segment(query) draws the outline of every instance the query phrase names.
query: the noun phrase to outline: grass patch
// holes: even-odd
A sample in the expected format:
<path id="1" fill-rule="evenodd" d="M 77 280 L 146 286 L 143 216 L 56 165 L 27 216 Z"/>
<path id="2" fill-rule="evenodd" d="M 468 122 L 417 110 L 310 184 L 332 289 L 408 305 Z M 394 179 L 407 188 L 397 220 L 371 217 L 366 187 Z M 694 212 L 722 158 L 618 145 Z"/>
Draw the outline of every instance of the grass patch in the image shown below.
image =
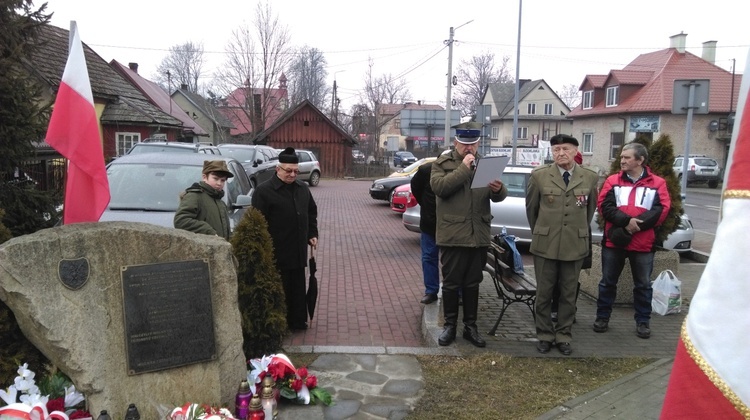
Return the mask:
<path id="1" fill-rule="evenodd" d="M 652 363 L 654 359 L 634 358 L 515 358 L 499 353 L 485 353 L 466 357 L 417 356 L 424 372 L 425 392 L 409 419 L 459 418 L 485 419 L 532 419 L 577 396 L 582 395 Z"/>

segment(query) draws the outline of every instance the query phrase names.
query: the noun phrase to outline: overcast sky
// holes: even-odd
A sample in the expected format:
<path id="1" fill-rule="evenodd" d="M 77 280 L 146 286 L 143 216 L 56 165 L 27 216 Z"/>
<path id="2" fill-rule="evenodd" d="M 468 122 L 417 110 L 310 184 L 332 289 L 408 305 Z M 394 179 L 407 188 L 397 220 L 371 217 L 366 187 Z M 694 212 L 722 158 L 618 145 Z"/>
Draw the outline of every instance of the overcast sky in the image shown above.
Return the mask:
<path id="1" fill-rule="evenodd" d="M 484 52 L 493 52 L 499 60 L 508 55 L 515 76 L 519 12 L 519 1 L 450 2 L 415 0 L 379 0 L 370 2 L 346 0 L 272 0 L 272 9 L 289 29 L 293 46 L 307 45 L 322 51 L 328 62 L 329 82 L 336 78 L 343 109 L 357 103 L 370 57 L 374 61 L 374 75 L 390 74 L 406 79 L 414 101 L 445 105 L 449 50 L 444 45 L 451 27 L 456 27 L 452 69 L 455 75 L 461 61 Z M 750 5 L 747 1 L 713 0 L 700 9 L 680 0 L 632 0 L 625 2 L 593 0 L 574 0 L 566 1 L 528 0 L 523 2 L 521 29 L 520 79 L 543 79 L 557 92 L 568 84 L 580 85 L 586 74 L 606 74 L 612 69 L 620 69 L 641 54 L 669 47 L 669 37 L 682 32 L 687 34 L 687 50 L 701 57 L 703 41 L 717 41 L 716 65 L 731 71 L 733 61 L 744 63 L 750 43 L 746 20 Z M 257 2 L 252 0 L 217 0 L 205 2 L 159 0 L 48 0 L 48 12 L 54 12 L 51 24 L 68 29 L 72 19 L 77 21 L 82 40 L 107 61 L 115 59 L 121 63 L 138 62 L 140 75 L 151 78 L 170 47 L 190 41 L 204 44 L 207 75 L 224 61 L 224 49 L 234 30 L 243 25 L 252 23 Z"/>

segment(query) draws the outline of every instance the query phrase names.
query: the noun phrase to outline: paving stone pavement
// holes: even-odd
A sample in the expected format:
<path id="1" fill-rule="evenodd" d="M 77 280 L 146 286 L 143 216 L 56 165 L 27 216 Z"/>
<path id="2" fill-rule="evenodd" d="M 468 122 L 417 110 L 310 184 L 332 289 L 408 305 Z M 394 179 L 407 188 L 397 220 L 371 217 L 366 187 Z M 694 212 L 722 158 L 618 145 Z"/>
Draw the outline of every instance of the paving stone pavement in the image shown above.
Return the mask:
<path id="1" fill-rule="evenodd" d="M 446 347 L 436 346 L 437 337 L 442 329 L 441 300 L 431 305 L 418 304 L 423 293 L 419 236 L 403 228 L 400 215 L 391 211 L 386 202 L 373 200 L 367 192 L 372 181 L 324 179 L 319 186 L 311 189 L 319 208 L 320 243 L 317 254 L 317 274 L 321 290 L 315 313 L 308 330 L 295 333 L 284 342 L 284 352 L 321 354 L 308 368 L 318 376 L 321 385 L 332 391 L 336 402 L 335 407 L 318 407 L 283 405 L 279 419 L 398 419 L 406 417 L 424 391 L 421 370 L 414 356 L 420 354 L 464 355 L 494 351 L 517 357 L 566 357 L 554 350 L 545 356 L 536 352 L 533 319 L 529 308 L 519 303 L 510 304 L 494 337 L 487 334 L 500 312 L 501 302 L 488 274 L 480 287 L 479 329 L 489 344 L 483 349 L 478 349 L 459 336 L 454 344 Z M 595 315 L 595 300 L 582 294 L 578 305 L 577 322 L 574 328 L 573 357 L 616 357 L 639 356 L 659 359 L 655 363 L 590 393 L 567 402 L 540 417 L 544 419 L 560 418 L 573 419 L 612 417 L 637 418 L 658 418 L 681 325 L 690 306 L 684 304 L 682 313 L 668 316 L 652 315 L 652 337 L 647 340 L 636 338 L 632 307 L 615 306 L 608 333 L 596 334 L 591 328 Z M 676 274 L 682 280 L 684 302 L 689 303 L 705 264 L 684 260 Z M 710 235 L 697 235 L 694 248 L 707 250 L 696 258 L 705 262 L 713 239 Z M 531 256 L 522 249 L 525 264 L 531 264 Z"/>

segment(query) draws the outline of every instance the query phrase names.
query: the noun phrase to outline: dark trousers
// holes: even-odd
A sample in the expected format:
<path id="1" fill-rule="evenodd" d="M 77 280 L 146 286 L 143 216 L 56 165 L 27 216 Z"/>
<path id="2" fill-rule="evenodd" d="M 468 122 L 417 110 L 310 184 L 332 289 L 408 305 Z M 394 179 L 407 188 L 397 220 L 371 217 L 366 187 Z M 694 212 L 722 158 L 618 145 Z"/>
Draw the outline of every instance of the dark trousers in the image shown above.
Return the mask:
<path id="1" fill-rule="evenodd" d="M 306 290 L 305 268 L 299 269 L 286 270 L 282 269 L 280 271 L 285 297 L 287 309 L 287 322 L 290 328 L 301 326 L 307 321 Z"/>
<path id="2" fill-rule="evenodd" d="M 572 328 L 576 310 L 576 293 L 579 274 L 584 260 L 570 261 L 564 261 L 548 259 L 534 255 L 534 267 L 537 284 L 537 292 L 535 304 L 536 315 L 535 320 L 537 338 L 542 341 L 572 342 Z M 557 284 L 560 288 L 560 296 L 558 306 L 558 322 L 555 326 L 551 320 L 551 314 L 553 291 Z"/>
<path id="3" fill-rule="evenodd" d="M 617 248 L 602 247 L 602 278 L 599 284 L 597 304 L 597 318 L 609 319 L 612 311 L 612 306 L 616 298 L 618 281 L 625 263 L 626 257 L 629 261 L 633 278 L 633 298 L 635 312 L 634 316 L 636 323 L 649 323 L 652 309 L 651 303 L 652 297 L 652 288 L 650 280 L 653 269 L 654 252 L 643 252 L 629 251 Z"/>
<path id="4" fill-rule="evenodd" d="M 459 306 L 459 293 L 461 293 L 463 301 L 463 322 L 465 326 L 476 326 L 478 310 L 479 285 L 483 278 L 483 271 L 487 258 L 487 247 L 474 248 L 464 247 L 440 247 L 441 254 L 440 259 L 442 265 L 443 283 L 442 291 L 443 295 L 443 306 L 445 326 L 456 326 Z"/>

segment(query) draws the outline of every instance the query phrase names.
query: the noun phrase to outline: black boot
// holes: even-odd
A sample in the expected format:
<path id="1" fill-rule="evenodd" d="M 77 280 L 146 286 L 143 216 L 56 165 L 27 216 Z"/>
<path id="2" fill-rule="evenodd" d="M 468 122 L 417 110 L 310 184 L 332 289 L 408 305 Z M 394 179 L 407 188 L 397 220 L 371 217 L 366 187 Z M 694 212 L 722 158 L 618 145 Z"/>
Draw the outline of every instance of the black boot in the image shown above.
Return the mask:
<path id="1" fill-rule="evenodd" d="M 442 293 L 444 317 L 445 321 L 443 331 L 439 337 L 438 342 L 439 346 L 446 346 L 451 344 L 456 338 L 456 328 L 458 313 L 458 295 L 457 291 L 452 291 L 443 289 Z"/>
<path id="2" fill-rule="evenodd" d="M 471 289 L 465 288 L 462 290 L 463 298 L 463 318 L 464 328 L 463 337 L 477 347 L 486 347 L 486 342 L 479 334 L 476 324 L 478 308 L 478 300 L 479 292 L 478 288 L 473 288 Z"/>

